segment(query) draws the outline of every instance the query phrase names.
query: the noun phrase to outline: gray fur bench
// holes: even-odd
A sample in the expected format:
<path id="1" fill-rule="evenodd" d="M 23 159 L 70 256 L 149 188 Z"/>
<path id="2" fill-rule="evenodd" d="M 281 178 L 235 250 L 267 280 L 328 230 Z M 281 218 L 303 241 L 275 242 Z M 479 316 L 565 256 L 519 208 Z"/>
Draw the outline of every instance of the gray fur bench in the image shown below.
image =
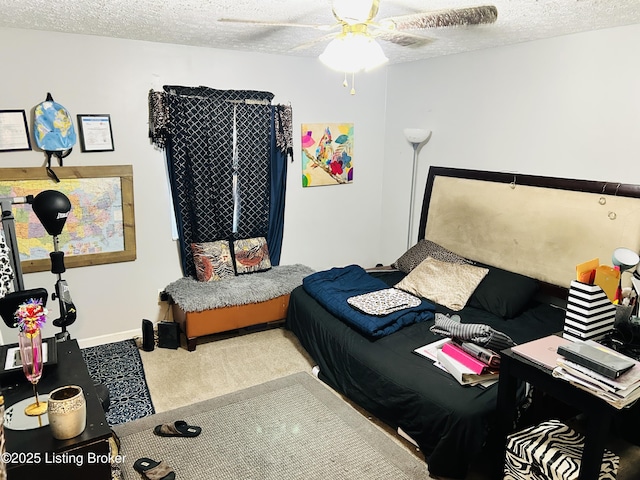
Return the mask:
<path id="1" fill-rule="evenodd" d="M 165 289 L 170 298 L 174 319 L 186 335 L 189 352 L 195 350 L 198 337 L 281 320 L 285 319 L 291 290 L 302 284 L 302 279 L 314 271 L 310 268 L 300 264 L 276 266 L 267 271 L 247 274 L 212 282 L 201 282 L 189 277 L 182 278 L 168 285 Z"/>

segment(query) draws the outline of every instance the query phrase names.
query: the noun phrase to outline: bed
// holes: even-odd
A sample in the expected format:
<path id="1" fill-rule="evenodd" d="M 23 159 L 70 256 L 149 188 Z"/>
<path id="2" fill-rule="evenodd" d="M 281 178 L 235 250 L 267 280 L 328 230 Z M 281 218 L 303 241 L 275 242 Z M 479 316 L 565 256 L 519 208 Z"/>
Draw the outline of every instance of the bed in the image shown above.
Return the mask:
<path id="1" fill-rule="evenodd" d="M 463 386 L 427 359 L 414 353 L 414 349 L 444 337 L 431 331 L 437 314 L 459 315 L 463 322 L 486 325 L 520 343 L 561 331 L 564 323 L 567 288 L 574 274 L 576 264 L 597 257 L 609 265 L 612 251 L 620 245 L 640 251 L 640 187 L 636 185 L 575 180 L 506 173 L 431 167 L 423 201 L 418 243 L 394 262 L 395 269 L 377 269 L 365 273 L 380 285 L 393 286 L 408 279 L 426 256 L 451 252 L 457 261 L 488 270 L 462 308 L 445 297 L 437 297 L 442 303 L 425 299 L 433 305 L 433 315 L 405 322 L 392 333 L 380 334 L 349 324 L 317 295 L 313 281 L 292 290 L 285 326 L 294 333 L 318 366 L 320 379 L 386 423 L 408 435 L 422 450 L 431 475 L 464 479 L 470 467 L 485 452 L 495 414 L 497 387 Z M 332 268 L 340 273 L 354 266 Z M 348 295 L 360 291 L 355 287 Z"/>

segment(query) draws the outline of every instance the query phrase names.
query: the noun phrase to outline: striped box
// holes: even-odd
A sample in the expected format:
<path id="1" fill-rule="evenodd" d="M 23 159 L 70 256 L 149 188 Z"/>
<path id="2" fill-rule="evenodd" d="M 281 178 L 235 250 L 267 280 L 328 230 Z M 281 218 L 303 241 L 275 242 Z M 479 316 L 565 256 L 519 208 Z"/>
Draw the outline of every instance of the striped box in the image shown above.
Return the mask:
<path id="1" fill-rule="evenodd" d="M 571 340 L 597 340 L 602 338 L 613 329 L 616 313 L 616 309 L 600 286 L 582 283 L 574 280 L 570 286 L 563 336 Z"/>
<path id="2" fill-rule="evenodd" d="M 569 427 L 557 420 L 550 420 L 507 436 L 508 438 L 504 469 L 504 480 L 574 480 L 578 478 L 584 444 L 584 437 Z M 616 480 L 619 464 L 619 457 L 608 450 L 604 451 L 599 480 Z"/>

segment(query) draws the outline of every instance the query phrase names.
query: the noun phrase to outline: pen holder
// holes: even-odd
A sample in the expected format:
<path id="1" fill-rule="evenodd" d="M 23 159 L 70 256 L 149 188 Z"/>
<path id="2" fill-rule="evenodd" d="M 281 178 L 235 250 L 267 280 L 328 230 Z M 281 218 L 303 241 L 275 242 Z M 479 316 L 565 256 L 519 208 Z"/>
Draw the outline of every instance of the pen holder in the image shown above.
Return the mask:
<path id="1" fill-rule="evenodd" d="M 613 328 L 616 317 L 616 307 L 609 299 L 604 291 L 599 286 L 582 283 L 574 280 L 570 284 L 563 336 L 571 340 L 597 340 L 602 338 Z"/>

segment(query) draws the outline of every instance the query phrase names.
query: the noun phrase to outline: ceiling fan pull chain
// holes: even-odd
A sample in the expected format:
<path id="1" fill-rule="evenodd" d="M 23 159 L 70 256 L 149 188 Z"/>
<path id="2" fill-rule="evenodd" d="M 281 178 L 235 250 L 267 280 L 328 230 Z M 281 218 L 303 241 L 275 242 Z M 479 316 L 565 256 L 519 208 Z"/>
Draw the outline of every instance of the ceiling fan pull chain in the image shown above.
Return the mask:
<path id="1" fill-rule="evenodd" d="M 352 72 L 352 87 L 350 93 L 351 95 L 355 95 L 356 91 L 355 90 L 355 72 Z"/>
<path id="2" fill-rule="evenodd" d="M 348 87 L 347 74 L 347 72 L 344 72 L 344 76 L 343 87 Z"/>

